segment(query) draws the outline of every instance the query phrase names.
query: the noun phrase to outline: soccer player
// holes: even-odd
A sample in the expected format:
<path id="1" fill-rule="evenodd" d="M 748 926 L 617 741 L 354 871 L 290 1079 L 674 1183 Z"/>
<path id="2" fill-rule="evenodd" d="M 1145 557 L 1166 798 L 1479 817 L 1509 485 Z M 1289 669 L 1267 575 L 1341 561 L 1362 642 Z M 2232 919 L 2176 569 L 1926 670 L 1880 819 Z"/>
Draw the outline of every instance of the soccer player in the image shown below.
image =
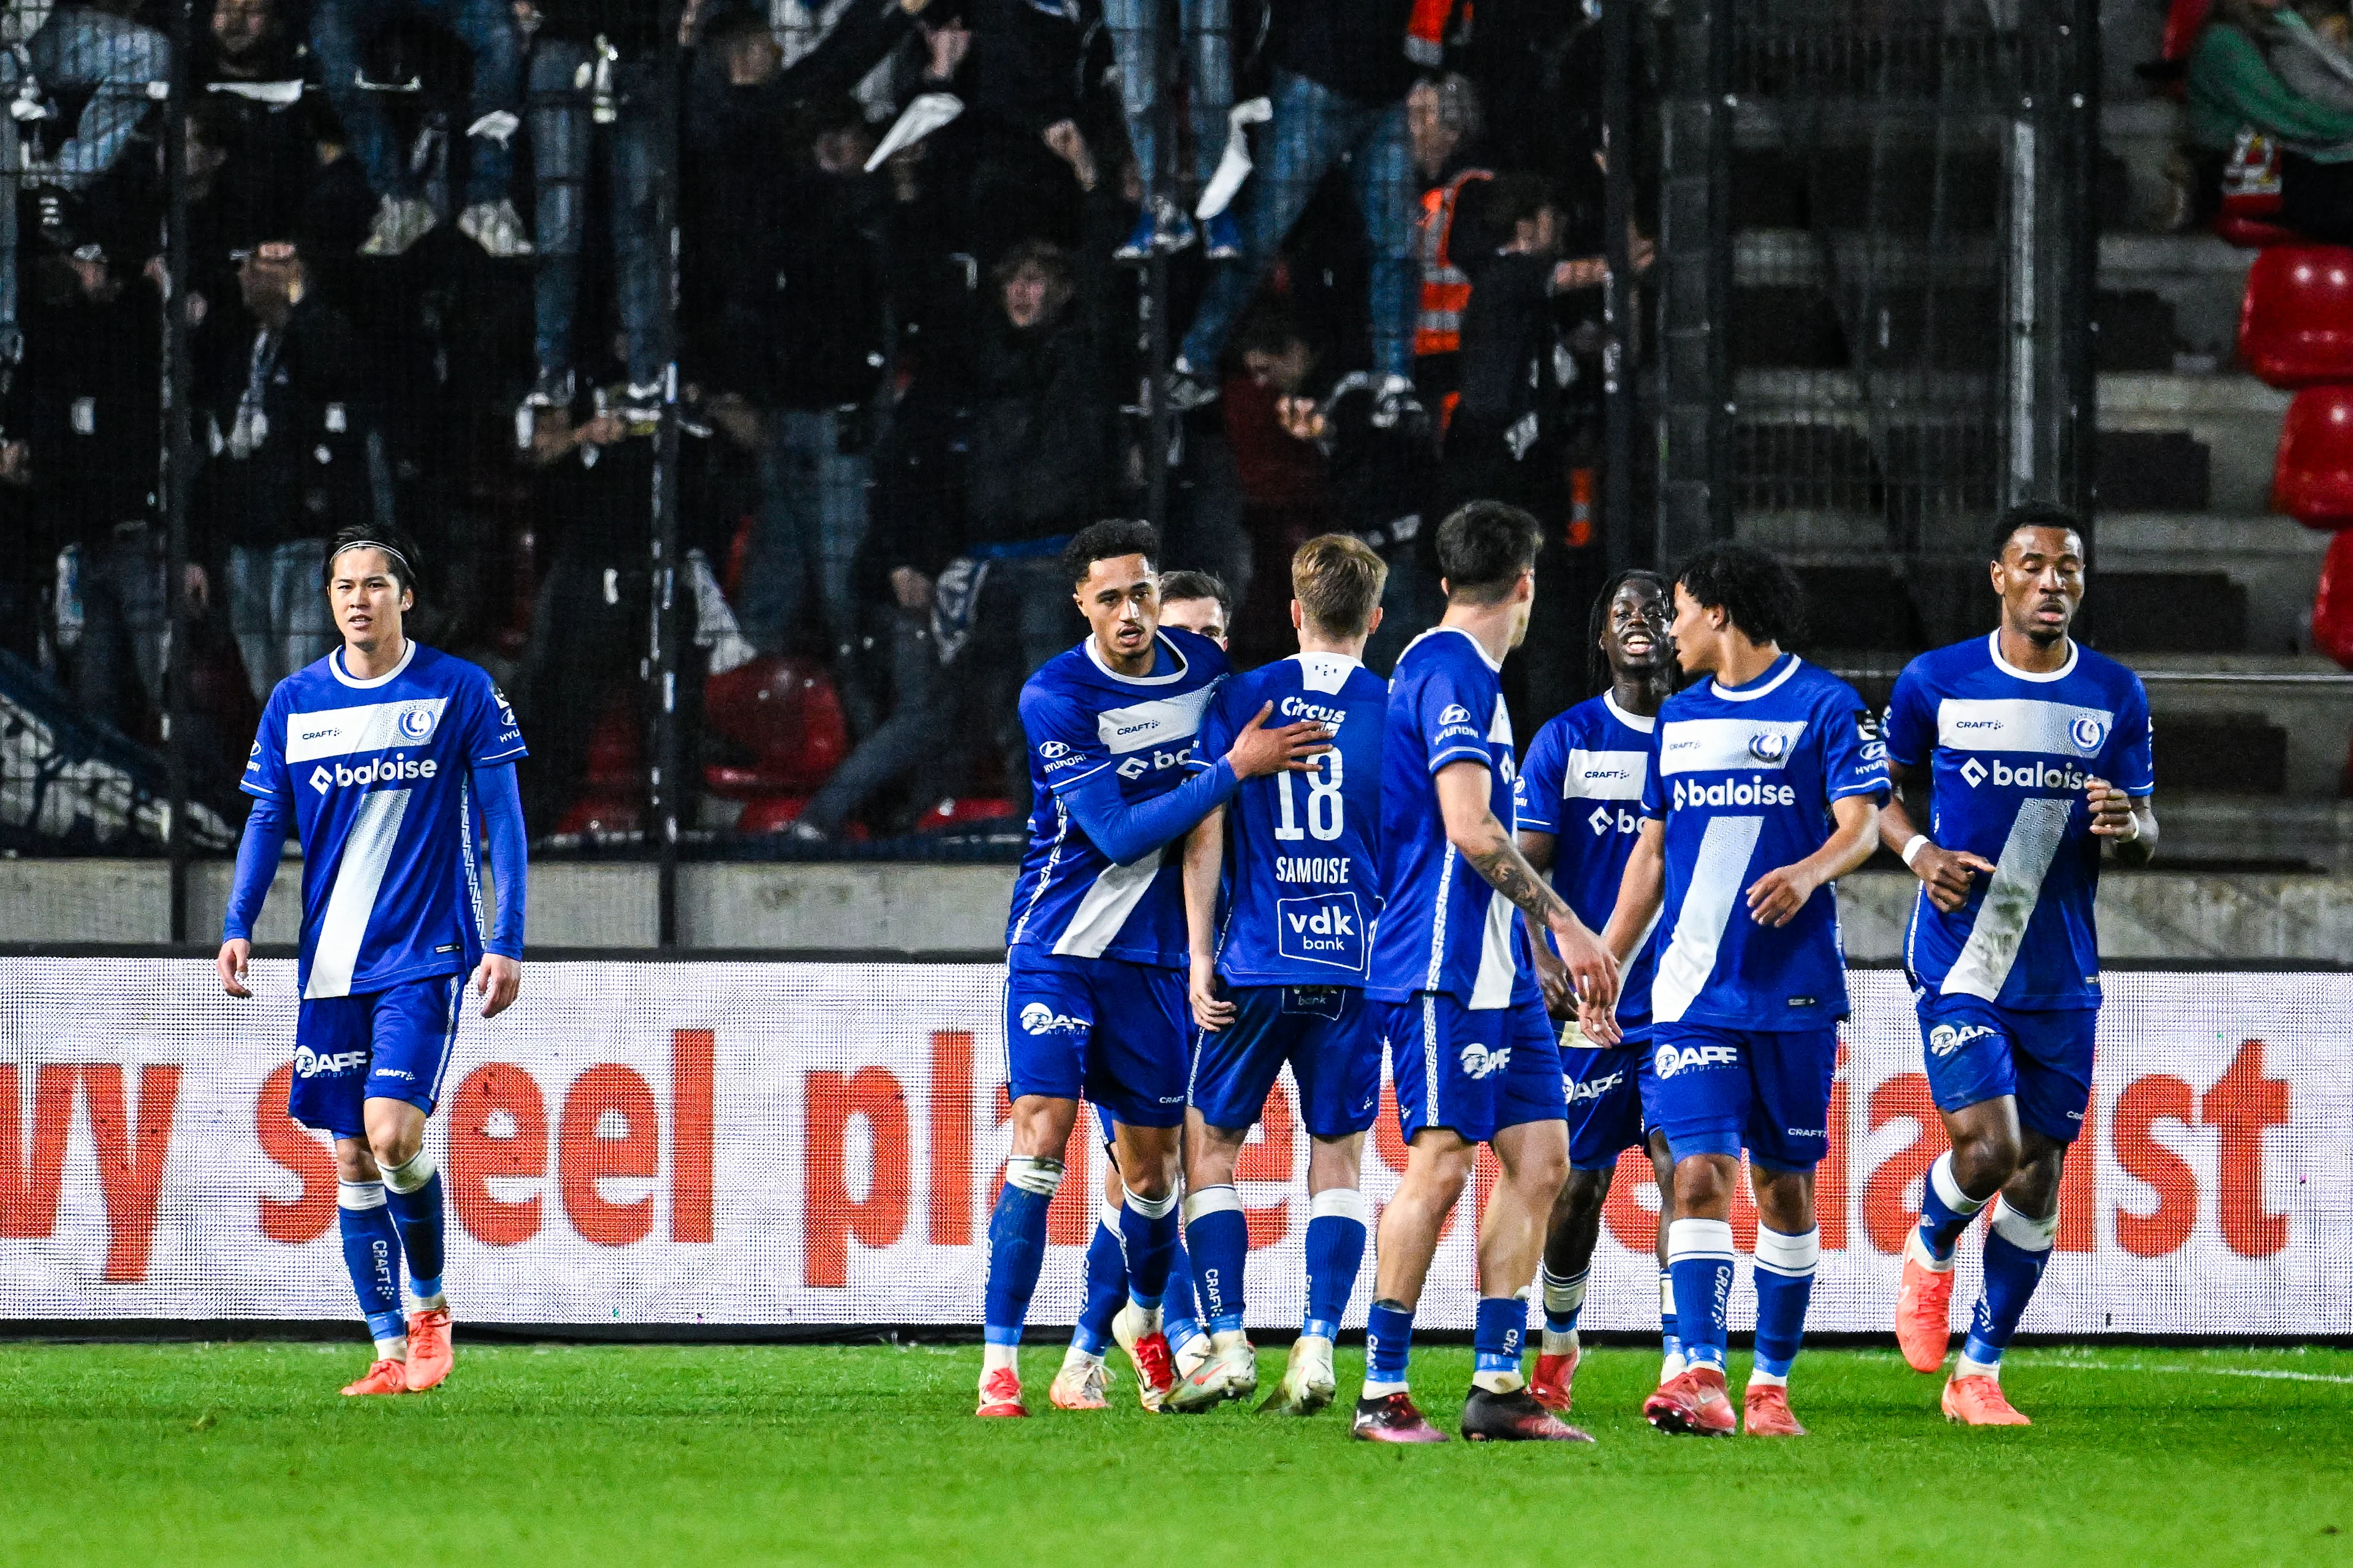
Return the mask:
<path id="1" fill-rule="evenodd" d="M 1112 1375 L 1103 1357 L 1118 1312 L 1127 1302 L 1125 1258 L 1118 1230 L 1124 1195 L 1109 1111 L 1096 1107 L 1103 1143 L 1112 1156 L 1106 1163 L 1103 1203 L 1085 1258 L 1084 1299 L 1063 1363 L 1049 1390 L 1050 1400 L 1058 1409 L 1105 1409 Z M 1232 606 L 1223 582 L 1211 574 L 1179 570 L 1160 575 L 1160 626 L 1191 632 L 1226 649 Z M 1198 1320 L 1189 1258 L 1181 1237 L 1172 1258 L 1164 1301 L 1164 1330 L 1179 1379 L 1197 1369 L 1210 1354 L 1210 1340 Z"/>
<path id="2" fill-rule="evenodd" d="M 1278 718 L 1312 720 L 1330 729 L 1334 743 L 1311 772 L 1257 779 L 1199 824 L 1187 843 L 1184 873 L 1196 1037 L 1187 1125 L 1187 1237 L 1214 1346 L 1209 1359 L 1183 1378 L 1166 1404 L 1173 1411 L 1198 1412 L 1255 1392 L 1258 1370 L 1244 1328 L 1248 1224 L 1234 1184 L 1238 1159 L 1283 1063 L 1290 1062 L 1310 1143 L 1306 1310 L 1282 1382 L 1268 1405 L 1302 1415 L 1323 1410 L 1334 1398 L 1333 1343 L 1361 1267 L 1367 1228 L 1359 1176 L 1363 1136 L 1377 1111 L 1381 1049 L 1362 1002 L 1377 898 L 1382 742 L 1388 686 L 1362 665 L 1363 644 L 1378 624 L 1388 566 L 1369 545 L 1349 534 L 1325 534 L 1304 542 L 1293 556 L 1292 616 L 1301 652 L 1225 683 L 1202 724 L 1202 750 L 1214 752 L 1246 718 L 1271 700 Z M 1222 924 L 1217 917 L 1221 877 L 1229 890 Z"/>
<path id="3" fill-rule="evenodd" d="M 1587 638 L 1595 680 L 1607 689 L 1546 722 L 1528 750 L 1517 781 L 1517 841 L 1529 864 L 1550 878 L 1581 921 L 1598 930 L 1607 923 L 1634 844 L 1656 713 L 1674 688 L 1669 584 L 1654 573 L 1630 570 L 1613 578 L 1594 603 Z M 1658 941 L 1654 930 L 1622 972 L 1616 1014 L 1622 1044 L 1599 1047 L 1573 1034 L 1561 1046 L 1569 1131 L 1569 1173 L 1552 1208 L 1539 1281 L 1545 1326 L 1531 1394 L 1548 1410 L 1567 1413 L 1579 1352 L 1577 1324 L 1606 1199 L 1621 1150 L 1643 1148 L 1653 1163 L 1661 1201 L 1658 1226 L 1664 1384 L 1682 1371 L 1665 1244 L 1672 1215 L 1672 1160 L 1647 1107 L 1651 1094 L 1649 1003 Z M 1566 972 L 1547 939 L 1530 930 L 1530 952 L 1549 999 L 1567 995 Z"/>
<path id="4" fill-rule="evenodd" d="M 1885 728 L 1891 773 L 1898 784 L 1927 775 L 1931 815 L 1924 834 L 1899 796 L 1881 813 L 1880 834 L 1922 881 L 1904 949 L 1926 1049 L 1926 1072 L 1951 1144 L 1925 1178 L 1919 1226 L 1907 1238 L 1895 1324 L 1899 1345 L 1915 1371 L 1939 1371 L 1947 1350 L 1954 1246 L 1989 1201 L 1996 1204 L 1971 1329 L 1940 1402 L 1948 1419 L 1970 1425 L 2031 1425 L 2003 1396 L 2000 1361 L 2050 1257 L 2057 1228 L 2061 1168 L 2089 1103 L 2100 981 L 2094 906 L 2105 843 L 2125 865 L 2145 864 L 2157 844 L 2148 702 L 2138 677 L 2069 637 L 2086 584 L 2079 521 L 2066 509 L 2032 502 L 2007 510 L 1998 521 L 1989 575 L 2003 607 L 1998 630 L 1912 660 L 1895 683 Z"/>
<path id="5" fill-rule="evenodd" d="M 1730 1214 L 1742 1148 L 1748 1150 L 1760 1222 L 1756 1243 L 1756 1356 L 1745 1395 L 1745 1431 L 1759 1437 L 1804 1436 L 1788 1404 L 1787 1381 L 1799 1348 L 1819 1252 L 1813 1170 L 1829 1149 L 1828 1108 L 1847 997 L 1832 883 L 1873 853 L 1887 771 L 1876 722 L 1852 687 L 1779 647 L 1802 622 L 1803 591 L 1786 565 L 1757 549 L 1725 543 L 1703 550 L 1683 567 L 1673 589 L 1675 657 L 1685 675 L 1712 677 L 1669 698 L 1658 713 L 1639 835 L 1605 938 L 1612 953 L 1630 958 L 1657 918 L 1666 931 L 1651 987 L 1654 1113 L 1675 1160 L 1674 1217 L 1668 1227 L 1669 1266 L 1685 1370 L 1646 1400 L 1644 1416 L 1667 1433 L 1722 1436 L 1736 1429 L 1725 1385 L 1726 1313 L 1736 1263 Z M 1618 1026 L 1588 1001 L 1585 1032 L 1614 1037 Z"/>
<path id="6" fill-rule="evenodd" d="M 1082 1096 L 1109 1110 L 1124 1189 L 1119 1225 L 1128 1271 L 1128 1302 L 1114 1321 L 1114 1334 L 1136 1367 L 1144 1404 L 1156 1409 L 1176 1378 L 1159 1312 L 1179 1227 L 1175 1190 L 1187 1072 L 1181 866 L 1161 853 L 1247 778 L 1304 764 L 1326 746 L 1320 725 L 1303 720 L 1270 731 L 1256 715 L 1214 763 L 1195 758 L 1199 717 L 1227 663 L 1214 643 L 1158 626 L 1155 531 L 1141 521 L 1096 522 L 1073 536 L 1061 559 L 1091 635 L 1029 677 L 1019 700 L 1035 794 L 1029 841 L 1009 914 L 1006 1019 L 1014 1143 L 990 1226 L 979 1416 L 1023 1416 L 1017 1348 L 1043 1258 L 1048 1212 Z"/>
<path id="7" fill-rule="evenodd" d="M 1505 656 L 1526 634 L 1541 528 L 1526 512 L 1502 503 L 1475 500 L 1445 519 L 1437 540 L 1447 607 L 1440 622 L 1401 653 L 1392 681 L 1383 742 L 1380 850 L 1382 898 L 1367 988 L 1395 1079 L 1408 1166 L 1380 1220 L 1376 1289 L 1367 1321 L 1367 1373 L 1352 1426 L 1359 1439 L 1415 1444 L 1447 1440 L 1411 1401 L 1407 1378 L 1413 1315 L 1442 1226 L 1457 1202 L 1481 1142 L 1493 1148 L 1503 1173 L 1481 1220 L 1475 1372 L 1460 1427 L 1472 1439 L 1588 1440 L 1535 1404 L 1519 1370 L 1530 1285 L 1541 1249 L 1545 1219 L 1567 1169 L 1559 1050 L 1540 1019 L 1536 1051 L 1523 1046 L 1511 1023 L 1517 975 L 1513 909 L 1540 919 L 1557 940 L 1577 994 L 1608 1007 L 1619 966 L 1522 856 L 1511 834 L 1515 746 L 1498 678 Z"/>
<path id="8" fill-rule="evenodd" d="M 240 787 L 254 799 L 239 850 L 216 966 L 226 992 L 247 998 L 252 931 L 277 870 L 289 826 L 299 832 L 304 864 L 297 1031 L 289 1110 L 294 1120 L 333 1135 L 343 1253 L 376 1348 L 372 1366 L 341 1392 L 349 1396 L 422 1392 L 445 1381 L 453 1366 L 449 1308 L 443 1283 L 443 1186 L 423 1142 L 453 1046 L 468 973 L 485 1019 L 502 1012 L 519 993 L 525 901 L 525 838 L 513 763 L 526 753 L 511 708 L 483 669 L 406 637 L 402 618 L 416 604 L 416 546 L 382 530 L 348 528 L 332 541 L 322 575 L 343 646 L 278 684 L 268 702 Z M 486 933 L 479 844 L 487 847 L 498 908 Z M 403 1319 L 399 1281 L 405 1257 L 414 1304 Z"/>

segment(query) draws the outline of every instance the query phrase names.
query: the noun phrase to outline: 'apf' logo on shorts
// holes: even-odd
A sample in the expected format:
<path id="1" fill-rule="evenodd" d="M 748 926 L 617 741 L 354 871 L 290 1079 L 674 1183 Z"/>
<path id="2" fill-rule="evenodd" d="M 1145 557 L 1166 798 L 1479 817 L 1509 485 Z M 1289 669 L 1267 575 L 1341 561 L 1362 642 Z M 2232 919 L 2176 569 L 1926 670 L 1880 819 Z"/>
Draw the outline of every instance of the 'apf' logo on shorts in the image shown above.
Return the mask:
<path id="1" fill-rule="evenodd" d="M 1599 1078 L 1582 1080 L 1567 1079 L 1565 1085 L 1567 1100 L 1572 1105 L 1587 1101 L 1597 1102 L 1624 1081 L 1624 1071 L 1620 1069 Z"/>
<path id="2" fill-rule="evenodd" d="M 1091 1026 L 1086 1021 L 1057 1013 L 1044 1003 L 1033 1002 L 1023 1006 L 1018 1019 L 1024 1030 L 1032 1035 L 1057 1033 L 1083 1033 Z"/>
<path id="3" fill-rule="evenodd" d="M 356 1051 L 322 1055 L 305 1046 L 297 1047 L 293 1059 L 293 1069 L 299 1077 L 338 1076 L 364 1068 L 367 1059 L 367 1052 Z"/>
<path id="4" fill-rule="evenodd" d="M 1509 1047 L 1492 1049 L 1476 1041 L 1464 1045 L 1460 1054 L 1460 1064 L 1464 1075 L 1475 1081 L 1505 1070 L 1509 1063 L 1512 1052 Z"/>
<path id="5" fill-rule="evenodd" d="M 1672 1045 L 1661 1045 L 1655 1053 L 1653 1066 L 1656 1076 L 1662 1079 L 1669 1079 L 1683 1069 L 1734 1065 L 1739 1060 L 1736 1047 L 1722 1045 L 1694 1045 L 1679 1049 Z"/>
<path id="6" fill-rule="evenodd" d="M 1940 1058 L 1948 1057 L 1974 1039 L 1991 1037 L 1998 1033 L 1992 1026 L 1974 1025 L 1959 1027 L 1950 1025 L 1938 1025 L 1929 1032 L 1927 1043 L 1930 1054 Z"/>

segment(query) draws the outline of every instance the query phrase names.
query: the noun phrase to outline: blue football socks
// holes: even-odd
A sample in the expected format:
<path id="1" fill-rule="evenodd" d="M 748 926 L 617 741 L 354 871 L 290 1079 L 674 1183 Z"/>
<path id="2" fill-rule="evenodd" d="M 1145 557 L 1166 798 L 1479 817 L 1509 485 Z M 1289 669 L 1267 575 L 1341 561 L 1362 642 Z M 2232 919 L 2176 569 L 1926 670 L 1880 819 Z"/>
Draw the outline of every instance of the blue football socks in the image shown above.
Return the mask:
<path id="1" fill-rule="evenodd" d="M 1727 1313 L 1735 1265 L 1735 1251 L 1731 1226 L 1727 1221 L 1678 1217 L 1670 1225 L 1669 1253 L 1676 1306 L 1676 1321 L 1687 1362 L 1694 1370 L 1705 1365 L 1721 1374 L 1725 1363 L 1728 1335 Z"/>
<path id="2" fill-rule="evenodd" d="M 421 1151 L 405 1165 L 383 1167 L 386 1202 L 400 1238 L 410 1278 L 410 1289 L 421 1305 L 429 1307 L 441 1305 L 443 1261 L 443 1184 L 429 1153 Z"/>
<path id="3" fill-rule="evenodd" d="M 406 1320 L 400 1301 L 401 1249 L 394 1220 L 387 1208 L 385 1187 L 381 1182 L 359 1183 L 338 1181 L 338 1216 L 340 1236 L 346 1266 L 371 1334 L 381 1349 L 406 1337 Z"/>
<path id="4" fill-rule="evenodd" d="M 1414 1318 L 1413 1310 L 1391 1300 L 1375 1300 L 1369 1310 L 1366 1327 L 1366 1372 L 1363 1395 L 1368 1399 L 1405 1391 Z"/>
<path id="5" fill-rule="evenodd" d="M 1241 1331 L 1245 1307 L 1245 1271 L 1249 1248 L 1248 1224 L 1238 1193 L 1230 1184 L 1202 1187 L 1184 1199 L 1186 1251 L 1190 1257 L 1198 1309 L 1212 1333 Z"/>
<path id="6" fill-rule="evenodd" d="M 1315 1194 L 1311 1200 L 1311 1215 L 1304 1244 L 1307 1282 L 1306 1303 L 1302 1335 L 1335 1340 L 1360 1272 L 1367 1238 L 1366 1210 L 1362 1192 L 1355 1188 L 1336 1188 Z"/>
<path id="7" fill-rule="evenodd" d="M 1759 1226 L 1755 1249 L 1754 1282 L 1757 1297 L 1755 1355 L 1750 1384 L 1785 1384 L 1800 1344 L 1820 1251 L 1819 1227 L 1794 1236 Z"/>
<path id="8" fill-rule="evenodd" d="M 1935 1160 L 1924 1180 L 1918 1234 L 1923 1247 L 1936 1264 L 1949 1263 L 1959 1236 L 1981 1211 L 1987 1200 L 1968 1198 L 1954 1176 L 1952 1152 L 1948 1150 Z"/>
<path id="9" fill-rule="evenodd" d="M 1127 1300 L 1127 1269 L 1118 1231 L 1119 1211 L 1109 1204 L 1103 1205 L 1085 1257 L 1085 1300 L 1072 1333 L 1072 1344 L 1089 1355 L 1102 1356 L 1111 1338 L 1113 1320 Z"/>
<path id="10" fill-rule="evenodd" d="M 1984 1247 L 1982 1291 L 1954 1376 L 1998 1376 L 2000 1360 L 2051 1258 L 2057 1228 L 2057 1213 L 2042 1221 L 2021 1215 L 2002 1199 L 1997 1205 L 1993 1225 Z"/>
<path id="11" fill-rule="evenodd" d="M 1522 1385 L 1521 1361 L 1529 1307 L 1524 1296 L 1482 1297 L 1477 1303 L 1474 1321 L 1474 1384 L 1493 1393 L 1506 1393 Z"/>
<path id="12" fill-rule="evenodd" d="M 1064 1173 L 1060 1161 L 1016 1155 L 1007 1162 L 1006 1183 L 998 1196 L 988 1228 L 989 1254 L 984 1307 L 984 1342 L 1009 1365 L 1011 1349 L 1019 1343 L 1026 1317 L 1044 1260 L 1049 1209 Z"/>
<path id="13" fill-rule="evenodd" d="M 1173 1190 L 1157 1199 L 1145 1199 L 1130 1189 L 1125 1193 L 1119 1223 L 1128 1265 L 1130 1300 L 1137 1306 L 1147 1310 L 1159 1309 L 1168 1288 L 1171 1266 L 1179 1238 L 1178 1194 Z"/>

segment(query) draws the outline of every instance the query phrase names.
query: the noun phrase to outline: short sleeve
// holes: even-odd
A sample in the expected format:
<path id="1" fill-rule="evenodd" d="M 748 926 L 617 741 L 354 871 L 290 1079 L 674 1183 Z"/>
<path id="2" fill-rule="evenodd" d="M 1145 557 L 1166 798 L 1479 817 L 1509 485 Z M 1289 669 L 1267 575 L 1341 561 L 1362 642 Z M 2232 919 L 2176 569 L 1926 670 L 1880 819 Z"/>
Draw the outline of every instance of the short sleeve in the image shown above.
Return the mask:
<path id="1" fill-rule="evenodd" d="M 1520 829 L 1557 834 L 1567 742 L 1567 723 L 1556 721 L 1541 728 L 1520 768 L 1514 784 L 1516 826 Z"/>
<path id="2" fill-rule="evenodd" d="M 1820 733 L 1826 797 L 1832 802 L 1851 796 L 1886 794 L 1890 787 L 1887 766 L 1888 748 L 1882 735 L 1880 721 L 1852 689 L 1843 686 L 1825 694 L 1816 710 L 1815 723 Z"/>
<path id="3" fill-rule="evenodd" d="M 290 682 L 280 681 L 264 710 L 239 783 L 239 789 L 254 796 L 290 800 L 285 755 L 285 716 L 280 695 L 290 689 Z"/>
<path id="4" fill-rule="evenodd" d="M 469 764 L 476 769 L 513 762 L 527 754 L 512 706 L 486 672 L 476 670 L 467 684 L 462 700 L 465 705 L 463 747 Z"/>
<path id="5" fill-rule="evenodd" d="M 2145 689 L 2136 678 L 2125 700 L 2120 706 L 2109 751 L 2112 783 L 2130 797 L 2147 797 L 2155 791 L 2152 726 Z"/>
<path id="6" fill-rule="evenodd" d="M 1936 707 L 1926 680 L 1916 661 L 1905 668 L 1893 689 L 1883 729 L 1886 759 L 1912 772 L 1926 766 L 1932 757 L 1936 735 Z"/>
<path id="7" fill-rule="evenodd" d="M 1048 787 L 1059 795 L 1109 766 L 1113 759 L 1092 716 L 1082 711 L 1069 699 L 1033 684 L 1023 692 L 1019 709 L 1026 742 Z"/>
<path id="8" fill-rule="evenodd" d="M 1493 764 L 1485 736 L 1496 695 L 1493 680 L 1475 681 L 1467 668 L 1451 662 L 1441 662 L 1430 673 L 1418 694 L 1416 717 L 1428 751 L 1428 771 L 1433 774 L 1455 762 L 1473 761 L 1491 769 Z"/>
<path id="9" fill-rule="evenodd" d="M 1662 742 L 1667 727 L 1663 716 L 1653 725 L 1648 746 L 1648 757 L 1641 805 L 1641 816 L 1647 820 L 1663 821 L 1667 814 L 1666 792 L 1662 776 Z"/>

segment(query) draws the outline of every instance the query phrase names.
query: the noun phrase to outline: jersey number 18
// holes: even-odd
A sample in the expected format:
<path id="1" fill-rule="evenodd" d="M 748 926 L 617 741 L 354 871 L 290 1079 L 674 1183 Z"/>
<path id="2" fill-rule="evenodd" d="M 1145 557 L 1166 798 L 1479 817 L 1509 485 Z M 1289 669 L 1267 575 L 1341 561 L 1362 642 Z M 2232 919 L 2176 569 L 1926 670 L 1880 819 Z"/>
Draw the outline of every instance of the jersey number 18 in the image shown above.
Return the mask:
<path id="1" fill-rule="evenodd" d="M 1293 789 L 1294 774 L 1287 771 L 1277 774 L 1280 821 L 1274 834 L 1277 840 L 1299 840 L 1310 835 L 1320 842 L 1338 839 L 1344 830 L 1344 802 L 1342 795 L 1343 763 L 1341 752 L 1335 750 L 1322 753 L 1315 759 L 1323 767 L 1297 776 L 1304 777 L 1308 791 L 1305 831 L 1299 826 Z"/>

